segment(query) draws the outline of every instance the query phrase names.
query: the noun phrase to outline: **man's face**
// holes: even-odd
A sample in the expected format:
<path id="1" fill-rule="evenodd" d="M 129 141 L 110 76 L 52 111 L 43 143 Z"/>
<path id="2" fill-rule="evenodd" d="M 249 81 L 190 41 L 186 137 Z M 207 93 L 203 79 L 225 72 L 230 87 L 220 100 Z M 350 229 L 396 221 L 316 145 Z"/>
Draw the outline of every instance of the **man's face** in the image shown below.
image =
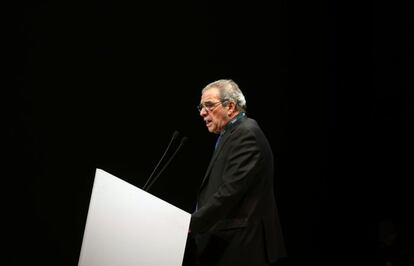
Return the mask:
<path id="1" fill-rule="evenodd" d="M 228 111 L 229 111 L 227 106 L 223 106 L 221 102 L 220 103 L 219 93 L 217 88 L 211 88 L 202 93 L 200 104 L 205 107 L 200 110 L 200 115 L 205 122 L 209 132 L 219 134 L 220 132 L 230 119 Z"/>

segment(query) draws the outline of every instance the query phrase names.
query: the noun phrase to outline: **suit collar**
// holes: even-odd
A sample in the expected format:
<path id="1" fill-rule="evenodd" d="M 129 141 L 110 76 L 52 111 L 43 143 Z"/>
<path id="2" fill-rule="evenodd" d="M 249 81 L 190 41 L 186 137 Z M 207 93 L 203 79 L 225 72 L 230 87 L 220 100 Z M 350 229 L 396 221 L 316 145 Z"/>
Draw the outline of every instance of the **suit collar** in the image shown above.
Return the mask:
<path id="1" fill-rule="evenodd" d="M 244 119 L 246 116 L 245 112 L 241 112 L 238 114 L 226 124 L 220 134 L 221 135 L 225 134 L 226 132 L 239 123 L 240 123 L 240 121 Z"/>

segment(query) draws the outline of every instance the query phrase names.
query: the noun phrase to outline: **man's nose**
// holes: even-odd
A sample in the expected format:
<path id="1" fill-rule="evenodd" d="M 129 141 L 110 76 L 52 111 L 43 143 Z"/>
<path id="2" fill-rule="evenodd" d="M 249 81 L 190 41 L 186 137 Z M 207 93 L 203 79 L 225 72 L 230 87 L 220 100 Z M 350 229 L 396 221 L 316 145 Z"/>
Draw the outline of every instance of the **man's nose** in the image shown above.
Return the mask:
<path id="1" fill-rule="evenodd" d="M 206 112 L 205 108 L 202 108 L 200 111 L 200 116 L 205 117 L 207 114 L 207 110 Z"/>

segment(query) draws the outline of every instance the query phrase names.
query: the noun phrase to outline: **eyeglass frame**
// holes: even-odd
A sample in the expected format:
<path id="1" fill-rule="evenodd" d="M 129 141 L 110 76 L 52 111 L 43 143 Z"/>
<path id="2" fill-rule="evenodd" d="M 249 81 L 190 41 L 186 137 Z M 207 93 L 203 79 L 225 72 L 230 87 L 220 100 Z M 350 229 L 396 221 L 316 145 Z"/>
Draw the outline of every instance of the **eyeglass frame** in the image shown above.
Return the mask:
<path id="1" fill-rule="evenodd" d="M 216 108 L 220 103 L 223 104 L 226 102 L 230 101 L 226 99 L 227 100 L 221 100 L 213 103 L 208 101 L 204 103 L 200 103 L 197 107 L 198 112 L 200 112 L 204 109 L 210 112 Z M 207 103 L 211 106 L 206 106 L 206 104 Z"/>

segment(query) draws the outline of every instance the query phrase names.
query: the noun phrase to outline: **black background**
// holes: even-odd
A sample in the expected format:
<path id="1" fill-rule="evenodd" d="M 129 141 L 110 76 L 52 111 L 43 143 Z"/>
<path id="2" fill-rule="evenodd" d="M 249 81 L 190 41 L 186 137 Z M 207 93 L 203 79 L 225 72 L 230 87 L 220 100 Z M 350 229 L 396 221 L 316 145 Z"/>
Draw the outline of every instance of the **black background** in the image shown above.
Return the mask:
<path id="1" fill-rule="evenodd" d="M 2 259 L 6 265 L 77 265 L 95 169 L 101 168 L 137 186 L 142 186 L 160 158 L 174 129 L 189 137 L 188 142 L 152 189 L 153 194 L 187 211 L 192 212 L 198 187 L 210 157 L 215 138 L 208 133 L 196 110 L 202 87 L 218 78 L 231 78 L 239 84 L 247 99 L 248 115 L 258 121 L 267 135 L 278 159 L 275 187 L 291 265 L 384 265 L 386 258 L 401 266 L 412 254 L 412 192 L 408 183 L 413 176 L 412 163 L 413 88 L 412 73 L 413 22 L 408 6 L 398 3 L 341 4 L 334 1 L 296 3 L 285 1 L 224 2 L 214 1 L 179 3 L 171 1 L 145 3 L 121 1 L 38 1 L 16 2 L 4 8 L 6 20 L 5 57 L 7 84 L 3 87 L 5 112 L 4 162 L 2 218 L 4 222 L 6 254 Z M 380 245 L 378 227 L 384 220 L 390 220 L 400 233 L 391 253 Z"/>

